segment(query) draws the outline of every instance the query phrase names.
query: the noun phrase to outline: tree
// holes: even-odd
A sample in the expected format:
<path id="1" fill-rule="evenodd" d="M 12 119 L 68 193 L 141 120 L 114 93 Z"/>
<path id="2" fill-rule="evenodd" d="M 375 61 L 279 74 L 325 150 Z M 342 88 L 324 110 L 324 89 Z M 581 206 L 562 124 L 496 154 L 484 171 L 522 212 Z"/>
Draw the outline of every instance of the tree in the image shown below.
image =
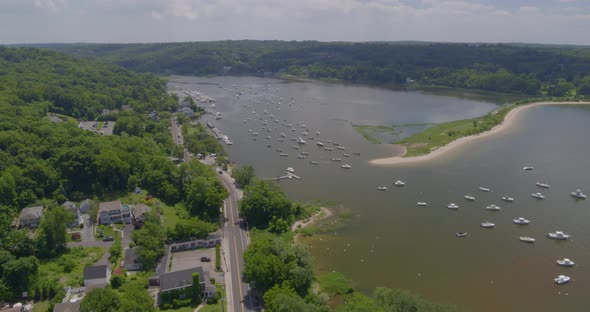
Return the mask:
<path id="1" fill-rule="evenodd" d="M 164 253 L 164 246 L 166 238 L 166 233 L 164 228 L 160 225 L 158 217 L 152 214 L 146 212 L 144 219 L 144 224 L 142 228 L 133 232 L 132 237 L 138 249 L 138 259 L 142 266 L 142 269 L 146 271 L 150 271 L 154 269 L 157 263 L 157 262 Z"/>
<path id="2" fill-rule="evenodd" d="M 344 298 L 344 302 L 337 307 L 336 312 L 383 312 L 384 310 L 377 306 L 374 300 L 358 292 L 354 292 Z"/>
<path id="3" fill-rule="evenodd" d="M 326 310 L 328 308 L 322 309 L 322 307 L 307 303 L 304 299 L 299 296 L 294 290 L 288 287 L 282 287 L 276 286 L 264 293 L 265 310 L 269 312 L 310 312 Z"/>
<path id="4" fill-rule="evenodd" d="M 4 253 L 0 261 L 5 261 L 4 263 L 0 263 L 0 272 L 6 284 L 14 295 L 20 295 L 21 292 L 27 291 L 32 284 L 36 279 L 39 266 L 39 261 L 33 256 L 21 258 L 15 258 L 11 255 Z"/>
<path id="5" fill-rule="evenodd" d="M 80 307 L 80 312 L 114 312 L 119 310 L 121 303 L 120 299 L 114 291 L 109 288 L 96 288 L 86 294 L 82 301 Z"/>
<path id="6" fill-rule="evenodd" d="M 268 227 L 269 223 L 273 218 L 282 219 L 290 223 L 293 217 L 292 206 L 291 202 L 287 200 L 284 194 L 277 186 L 266 181 L 256 180 L 245 189 L 244 196 L 240 203 L 239 209 L 240 215 L 246 218 L 250 226 L 264 229 Z"/>
<path id="7" fill-rule="evenodd" d="M 380 287 L 375 290 L 374 296 L 377 305 L 386 312 L 443 312 L 453 312 L 457 311 L 456 307 L 452 306 L 433 304 L 406 290 L 398 289 L 392 289 Z"/>
<path id="8" fill-rule="evenodd" d="M 71 214 L 62 206 L 60 205 L 46 210 L 42 218 L 37 231 L 36 238 L 38 252 L 43 256 L 48 257 L 61 253 L 66 250 L 66 232 L 67 224 L 71 219 Z"/>
<path id="9" fill-rule="evenodd" d="M 116 261 L 121 257 L 122 253 L 122 248 L 121 239 L 117 238 L 112 244 L 109 250 L 110 258 L 109 258 L 112 264 L 116 264 Z"/>
<path id="10" fill-rule="evenodd" d="M 200 283 L 200 275 L 197 271 L 192 274 L 192 295 L 193 293 L 192 300 L 193 304 L 198 305 L 200 304 L 202 299 L 201 298 L 202 291 Z"/>
<path id="11" fill-rule="evenodd" d="M 154 306 L 154 301 L 152 297 L 147 291 L 148 285 L 146 278 L 139 278 L 133 277 L 128 281 L 120 288 L 121 302 L 121 307 L 119 311 L 140 312 L 151 312 L 156 310 Z"/>
<path id="12" fill-rule="evenodd" d="M 241 188 L 243 188 L 251 183 L 251 182 L 255 177 L 255 172 L 253 167 L 249 165 L 245 165 L 247 166 L 233 168 L 232 171 L 232 175 L 235 180 L 236 184 Z"/>

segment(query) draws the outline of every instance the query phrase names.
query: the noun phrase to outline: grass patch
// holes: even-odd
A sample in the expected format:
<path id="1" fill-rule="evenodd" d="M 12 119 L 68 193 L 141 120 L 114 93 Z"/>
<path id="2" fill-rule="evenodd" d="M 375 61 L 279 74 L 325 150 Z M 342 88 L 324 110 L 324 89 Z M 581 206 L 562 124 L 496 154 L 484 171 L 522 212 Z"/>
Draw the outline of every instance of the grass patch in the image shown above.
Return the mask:
<path id="1" fill-rule="evenodd" d="M 357 125 L 352 124 L 353 128 L 367 140 L 372 143 L 377 144 L 383 143 L 379 137 L 379 134 L 390 133 L 396 133 L 395 127 L 383 126 Z"/>
<path id="2" fill-rule="evenodd" d="M 331 296 L 336 295 L 342 295 L 353 292 L 353 285 L 351 280 L 345 277 L 342 273 L 338 272 L 330 272 L 318 276 L 317 279 L 321 290 Z"/>
<path id="3" fill-rule="evenodd" d="M 50 304 L 50 302 L 48 301 L 38 301 L 40 302 L 35 302 L 33 306 L 32 312 L 44 312 L 48 311 Z"/>
<path id="4" fill-rule="evenodd" d="M 112 236 L 114 238 L 120 237 L 120 233 L 114 230 L 112 226 L 110 225 L 98 225 L 98 226 L 96 230 L 96 240 L 100 240 L 106 237 Z M 101 237 L 101 230 L 103 235 Z"/>
<path id="5" fill-rule="evenodd" d="M 46 260 L 42 260 L 39 269 L 39 276 L 43 276 L 45 280 L 53 280 L 60 281 L 63 285 L 72 286 L 81 286 L 83 281 L 83 268 L 91 265 L 102 257 L 105 251 L 102 247 L 90 247 L 86 248 L 82 247 L 74 247 L 65 253 L 55 258 Z"/>
<path id="6" fill-rule="evenodd" d="M 98 122 L 97 129 L 97 130 L 101 130 L 103 128 L 104 124 L 104 122 L 100 121 L 102 122 Z"/>
<path id="7" fill-rule="evenodd" d="M 220 294 L 221 298 L 216 304 L 206 305 L 201 309 L 198 311 L 203 312 L 216 312 L 223 311 L 223 312 L 227 311 L 226 296 L 225 289 L 221 286 L 216 284 L 217 292 Z M 223 300 L 223 305 L 221 301 L 221 300 Z"/>

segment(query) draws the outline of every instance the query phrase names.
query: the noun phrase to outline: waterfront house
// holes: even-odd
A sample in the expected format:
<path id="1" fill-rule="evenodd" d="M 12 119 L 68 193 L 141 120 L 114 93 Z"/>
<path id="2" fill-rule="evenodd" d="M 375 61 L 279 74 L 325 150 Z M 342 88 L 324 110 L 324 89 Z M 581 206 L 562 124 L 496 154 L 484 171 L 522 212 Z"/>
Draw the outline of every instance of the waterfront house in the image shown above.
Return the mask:
<path id="1" fill-rule="evenodd" d="M 37 227 L 40 221 L 43 214 L 43 206 L 36 206 L 34 207 L 29 207 L 22 209 L 18 219 L 19 224 L 19 228 L 22 227 L 28 227 L 33 228 Z"/>

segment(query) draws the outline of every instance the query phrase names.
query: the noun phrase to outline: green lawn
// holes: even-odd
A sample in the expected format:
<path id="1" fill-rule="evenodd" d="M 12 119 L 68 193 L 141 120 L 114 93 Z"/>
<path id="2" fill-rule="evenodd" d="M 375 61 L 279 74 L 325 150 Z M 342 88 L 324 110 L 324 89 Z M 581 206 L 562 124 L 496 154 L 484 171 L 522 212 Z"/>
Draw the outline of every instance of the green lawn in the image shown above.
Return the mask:
<path id="1" fill-rule="evenodd" d="M 83 268 L 91 265 L 103 256 L 105 250 L 100 247 L 90 247 L 86 248 L 80 247 L 75 247 L 58 257 L 46 260 L 42 260 L 39 269 L 39 275 L 44 277 L 45 280 L 50 280 L 61 281 L 63 285 L 72 286 L 81 286 L 83 281 Z"/>
<path id="2" fill-rule="evenodd" d="M 221 299 L 217 304 L 207 305 L 205 305 L 201 310 L 200 308 L 199 312 L 223 312 L 227 311 L 227 307 L 225 302 L 226 298 L 225 288 L 219 285 L 216 285 L 217 289 L 221 296 Z M 224 300 L 222 305 L 221 300 Z"/>
<path id="3" fill-rule="evenodd" d="M 321 290 L 331 296 L 336 295 L 341 295 L 349 293 L 353 291 L 352 281 L 344 276 L 342 273 L 336 272 L 330 272 L 318 276 L 317 279 L 320 286 Z"/>
<path id="4" fill-rule="evenodd" d="M 49 301 L 39 301 L 41 302 L 36 302 L 33 307 L 32 312 L 45 312 L 48 310 L 50 303 Z"/>
<path id="5" fill-rule="evenodd" d="M 120 233 L 115 231 L 112 227 L 111 225 L 98 225 L 95 235 L 97 240 L 101 240 L 105 237 L 112 236 L 113 238 L 120 237 Z M 100 236 L 99 233 L 101 229 L 103 232 L 103 236 Z"/>

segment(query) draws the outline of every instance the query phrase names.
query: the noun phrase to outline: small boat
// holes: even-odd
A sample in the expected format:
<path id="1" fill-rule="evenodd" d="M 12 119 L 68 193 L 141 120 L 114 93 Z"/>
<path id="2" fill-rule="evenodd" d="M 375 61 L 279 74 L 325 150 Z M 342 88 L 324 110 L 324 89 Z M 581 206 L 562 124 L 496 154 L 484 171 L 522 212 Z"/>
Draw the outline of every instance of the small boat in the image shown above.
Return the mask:
<path id="1" fill-rule="evenodd" d="M 345 164 L 341 166 L 341 168 L 346 169 L 350 169 L 353 167 L 349 166 L 351 165 Z"/>
<path id="2" fill-rule="evenodd" d="M 344 150 L 346 149 L 342 146 L 337 146 L 337 149 L 340 150 Z"/>
<path id="3" fill-rule="evenodd" d="M 483 228 L 494 228 L 495 226 L 495 224 L 490 222 L 486 222 L 488 221 L 480 223 L 480 226 Z"/>
<path id="4" fill-rule="evenodd" d="M 341 156 L 346 157 L 350 157 L 350 155 L 345 153 Z"/>
<path id="5" fill-rule="evenodd" d="M 531 166 L 526 166 L 522 168 L 522 170 L 529 171 L 533 170 L 535 168 Z"/>
<path id="6" fill-rule="evenodd" d="M 420 206 L 427 206 L 427 203 L 425 202 L 417 202 L 417 205 Z"/>
<path id="7" fill-rule="evenodd" d="M 575 265 L 575 262 L 567 258 L 563 258 L 565 259 L 560 259 L 556 261 L 557 264 L 561 266 L 567 267 L 571 267 Z"/>
<path id="8" fill-rule="evenodd" d="M 300 149 L 299 146 L 290 146 L 294 149 L 298 149 L 296 150 Z"/>
<path id="9" fill-rule="evenodd" d="M 280 156 L 282 157 L 286 157 L 289 155 L 286 153 L 281 153 Z"/>
<path id="10" fill-rule="evenodd" d="M 536 185 L 543 188 L 550 188 L 550 185 L 546 183 L 542 182 L 537 182 Z"/>
<path id="11" fill-rule="evenodd" d="M 580 189 L 576 190 L 575 192 L 571 192 L 570 195 L 576 198 L 581 199 L 585 199 L 587 198 L 587 194 L 586 196 Z"/>
<path id="12" fill-rule="evenodd" d="M 400 180 L 398 180 L 393 183 L 395 186 L 404 186 L 406 183 Z"/>
<path id="13" fill-rule="evenodd" d="M 297 139 L 292 137 L 292 138 L 289 139 L 292 141 L 297 141 Z"/>
<path id="14" fill-rule="evenodd" d="M 298 144 L 306 144 L 306 142 L 307 141 L 303 140 L 300 136 L 297 141 Z"/>
<path id="15" fill-rule="evenodd" d="M 354 152 L 351 154 L 359 156 L 362 155 L 358 152 Z"/>
<path id="16" fill-rule="evenodd" d="M 568 283 L 569 282 L 571 278 L 568 276 L 563 275 L 559 275 L 558 277 L 554 279 L 555 283 L 559 284 L 559 285 Z"/>
<path id="17" fill-rule="evenodd" d="M 533 243 L 537 240 L 531 237 L 525 236 L 521 236 L 520 238 L 519 236 L 519 240 L 526 243 Z"/>
<path id="18" fill-rule="evenodd" d="M 291 167 L 289 167 L 285 170 L 290 173 L 294 173 L 296 171 Z"/>
<path id="19" fill-rule="evenodd" d="M 387 189 L 387 187 L 383 186 L 379 187 L 378 186 L 378 190 L 382 191 L 386 191 Z"/>
<path id="20" fill-rule="evenodd" d="M 265 146 L 269 148 L 273 146 L 271 144 L 267 144 L 267 145 Z"/>
<path id="21" fill-rule="evenodd" d="M 325 146 L 324 145 L 321 141 L 317 141 L 316 144 L 317 145 L 321 147 Z"/>
<path id="22" fill-rule="evenodd" d="M 331 158 L 331 161 L 342 161 L 342 158 Z"/>
<path id="23" fill-rule="evenodd" d="M 318 135 L 319 137 L 320 133 L 319 131 L 318 131 L 316 131 L 316 135 Z"/>
<path id="24" fill-rule="evenodd" d="M 283 142 L 284 140 L 281 138 L 278 139 L 279 142 Z"/>
<path id="25" fill-rule="evenodd" d="M 457 209 L 460 207 L 454 203 L 450 203 L 447 207 L 449 209 Z"/>
<path id="26" fill-rule="evenodd" d="M 297 157 L 299 159 L 304 159 L 307 157 L 301 154 L 298 154 Z"/>
<path id="27" fill-rule="evenodd" d="M 486 210 L 493 211 L 500 211 L 501 209 L 502 208 L 494 204 L 492 204 L 488 206 L 487 205 Z"/>
<path id="28" fill-rule="evenodd" d="M 566 240 L 570 238 L 571 236 L 561 231 L 557 231 L 546 234 L 548 235 L 546 236 L 551 239 L 562 240 Z"/>
<path id="29" fill-rule="evenodd" d="M 266 139 L 271 139 L 271 136 L 266 136 Z"/>
<path id="30" fill-rule="evenodd" d="M 333 151 L 333 148 L 327 147 L 323 149 L 326 151 Z"/>
<path id="31" fill-rule="evenodd" d="M 309 155 L 309 152 L 304 151 L 300 153 L 303 155 Z"/>
<path id="32" fill-rule="evenodd" d="M 276 149 L 277 152 L 283 152 L 283 150 L 279 148 L 280 149 Z"/>
<path id="33" fill-rule="evenodd" d="M 502 200 L 506 202 L 513 202 L 514 200 L 514 198 L 508 196 L 505 196 L 501 197 Z"/>
<path id="34" fill-rule="evenodd" d="M 466 232 L 457 232 L 456 235 L 456 237 L 460 237 L 459 238 L 468 236 L 468 233 Z"/>
<path id="35" fill-rule="evenodd" d="M 490 188 L 482 187 L 477 188 L 481 191 L 486 192 L 490 192 L 491 190 Z"/>
<path id="36" fill-rule="evenodd" d="M 473 201 L 475 200 L 475 197 L 471 195 L 465 195 L 464 198 L 468 200 Z"/>
<path id="37" fill-rule="evenodd" d="M 530 223 L 530 220 L 526 219 L 522 217 L 518 217 L 520 218 L 513 219 L 513 223 L 521 225 L 526 225 Z"/>
<path id="38" fill-rule="evenodd" d="M 316 161 L 310 161 L 309 163 L 313 165 L 317 165 L 320 164 Z"/>
<path id="39" fill-rule="evenodd" d="M 532 197 L 538 199 L 542 200 L 542 199 L 546 198 L 540 193 L 539 192 L 531 194 Z"/>

